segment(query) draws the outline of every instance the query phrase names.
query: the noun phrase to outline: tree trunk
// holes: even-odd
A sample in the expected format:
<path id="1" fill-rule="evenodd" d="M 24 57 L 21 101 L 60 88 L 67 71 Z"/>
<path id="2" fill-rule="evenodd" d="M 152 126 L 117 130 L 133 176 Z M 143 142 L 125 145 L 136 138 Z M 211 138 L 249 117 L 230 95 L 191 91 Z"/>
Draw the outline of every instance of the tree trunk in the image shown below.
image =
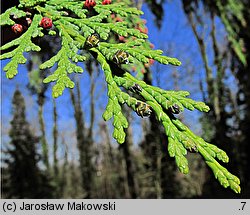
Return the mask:
<path id="1" fill-rule="evenodd" d="M 93 179 L 92 175 L 93 173 L 93 169 L 91 161 L 91 157 L 92 155 L 90 151 L 91 147 L 89 146 L 92 144 L 90 139 L 88 138 L 90 137 L 85 137 L 84 131 L 85 129 L 83 115 L 81 104 L 81 98 L 79 82 L 76 83 L 77 94 L 76 97 L 72 90 L 70 91 L 71 97 L 72 102 L 74 107 L 74 113 L 76 124 L 77 144 L 79 150 L 80 164 L 80 168 L 82 180 L 83 189 L 87 192 L 85 198 L 91 198 L 92 196 L 92 185 Z"/>
<path id="2" fill-rule="evenodd" d="M 54 177 L 56 185 L 56 191 L 57 199 L 59 196 L 59 178 L 58 161 L 57 155 L 58 143 L 58 136 L 57 119 L 57 115 L 56 102 L 54 98 L 53 101 L 53 118 L 54 122 L 53 129 L 53 161 Z"/>
<path id="3" fill-rule="evenodd" d="M 136 178 L 136 174 L 135 170 L 134 161 L 133 155 L 131 151 L 131 147 L 133 144 L 132 133 L 132 129 L 130 126 L 126 131 L 125 130 L 126 134 L 125 142 L 119 146 L 122 151 L 125 160 L 126 166 L 126 176 L 129 189 L 129 195 L 131 196 L 129 197 L 134 199 L 138 197 L 138 184 Z"/>
<path id="4" fill-rule="evenodd" d="M 41 132 L 41 136 L 42 152 L 42 156 L 43 162 L 47 170 L 48 172 L 50 168 L 49 162 L 48 149 L 48 144 L 46 139 L 45 126 L 43 115 L 44 98 L 43 95 L 39 94 L 38 95 L 38 103 L 39 107 L 38 114 L 40 128 Z"/>

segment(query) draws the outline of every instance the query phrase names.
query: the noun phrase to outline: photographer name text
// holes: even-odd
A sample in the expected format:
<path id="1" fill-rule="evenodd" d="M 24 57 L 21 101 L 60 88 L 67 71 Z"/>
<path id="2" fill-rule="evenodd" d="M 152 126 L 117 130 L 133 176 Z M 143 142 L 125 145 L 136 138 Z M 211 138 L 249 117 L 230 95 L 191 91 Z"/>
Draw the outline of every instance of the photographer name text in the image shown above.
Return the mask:
<path id="1" fill-rule="evenodd" d="M 88 203 L 80 202 L 82 203 L 77 202 L 57 203 L 59 204 L 53 203 L 48 203 L 50 202 L 42 203 L 36 203 L 34 204 L 22 202 L 21 206 L 18 208 L 22 211 L 58 211 L 62 210 L 75 211 L 89 211 L 93 210 L 98 211 L 115 211 L 115 202 L 101 203 Z"/>

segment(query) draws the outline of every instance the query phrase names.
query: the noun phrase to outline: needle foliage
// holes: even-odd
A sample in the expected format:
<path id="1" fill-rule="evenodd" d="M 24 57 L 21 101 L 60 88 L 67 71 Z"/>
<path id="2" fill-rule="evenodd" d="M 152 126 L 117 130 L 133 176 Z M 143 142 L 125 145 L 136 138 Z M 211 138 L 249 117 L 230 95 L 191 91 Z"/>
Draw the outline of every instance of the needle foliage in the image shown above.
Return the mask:
<path id="1" fill-rule="evenodd" d="M 180 171 L 185 174 L 189 173 L 188 162 L 186 156 L 188 152 L 196 152 L 201 154 L 207 164 L 212 170 L 216 178 L 223 187 L 230 187 L 235 193 L 240 193 L 240 180 L 218 162 L 229 163 L 228 155 L 216 146 L 207 142 L 195 134 L 185 125 L 173 115 L 172 107 L 177 108 L 179 113 L 185 109 L 192 110 L 196 109 L 205 112 L 209 112 L 209 107 L 202 102 L 198 102 L 188 98 L 190 92 L 184 91 L 167 91 L 147 84 L 141 80 L 143 73 L 142 69 L 153 61 L 180 67 L 181 62 L 175 58 L 164 56 L 162 50 L 153 50 L 150 46 L 146 32 L 137 24 L 141 22 L 140 16 L 143 12 L 128 5 L 126 1 L 115 1 L 104 5 L 102 1 L 97 0 L 93 6 L 89 6 L 90 1 L 68 0 L 19 0 L 20 4 L 5 11 L 0 18 L 0 25 L 14 25 L 18 20 L 29 16 L 32 22 L 17 38 L 5 44 L 0 48 L 3 53 L 0 59 L 10 59 L 4 69 L 7 78 L 13 78 L 18 72 L 18 65 L 26 62 L 26 52 L 38 52 L 42 49 L 34 43 L 35 38 L 47 35 L 51 37 L 59 37 L 61 42 L 60 50 L 51 58 L 40 65 L 40 69 L 44 70 L 53 67 L 54 72 L 45 78 L 43 82 L 47 84 L 51 82 L 55 83 L 52 89 L 52 96 L 56 98 L 63 94 L 64 88 L 74 88 L 74 82 L 70 79 L 69 74 L 74 73 L 83 73 L 83 69 L 78 62 L 83 62 L 91 56 L 95 58 L 104 72 L 108 91 L 108 104 L 103 115 L 104 121 L 113 118 L 114 131 L 112 136 L 120 143 L 124 143 L 126 134 L 124 130 L 129 126 L 128 122 L 122 111 L 122 105 L 126 104 L 141 117 L 149 116 L 152 111 L 163 126 L 168 137 L 168 151 L 170 156 L 174 158 Z M 53 23 L 53 27 L 44 29 L 41 20 L 45 17 L 49 18 Z M 132 69 L 137 71 L 137 77 L 131 74 Z M 138 23 L 133 24 L 136 19 Z"/>

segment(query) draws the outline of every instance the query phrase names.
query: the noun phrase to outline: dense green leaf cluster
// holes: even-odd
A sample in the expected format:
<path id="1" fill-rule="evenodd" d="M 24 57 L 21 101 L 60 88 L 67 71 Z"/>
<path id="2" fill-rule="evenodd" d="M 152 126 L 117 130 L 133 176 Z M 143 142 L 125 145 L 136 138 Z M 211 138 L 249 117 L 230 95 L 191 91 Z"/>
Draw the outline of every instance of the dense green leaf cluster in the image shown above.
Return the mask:
<path id="1" fill-rule="evenodd" d="M 168 147 L 169 155 L 175 158 L 177 166 L 181 172 L 186 174 L 189 170 L 186 156 L 188 151 L 199 152 L 204 158 L 207 164 L 211 168 L 221 185 L 232 188 L 236 193 L 240 193 L 239 179 L 230 173 L 216 161 L 228 162 L 229 160 L 225 152 L 213 145 L 206 142 L 195 134 L 171 113 L 171 107 L 176 106 L 181 112 L 185 108 L 190 110 L 209 111 L 208 107 L 202 102 L 198 102 L 186 97 L 190 94 L 185 91 L 166 91 L 147 84 L 129 73 L 133 65 L 145 66 L 154 60 L 162 64 L 170 64 L 178 66 L 182 63 L 177 59 L 165 56 L 161 50 L 152 50 L 147 40 L 148 36 L 139 28 L 131 24 L 129 20 L 137 19 L 143 13 L 135 8 L 128 7 L 124 2 L 113 3 L 109 5 L 103 5 L 98 0 L 96 6 L 90 9 L 83 8 L 83 1 L 65 0 L 51 0 L 47 1 L 41 0 L 23 0 L 18 7 L 11 8 L 1 15 L 1 25 L 14 25 L 13 20 L 26 15 L 25 9 L 29 8 L 32 13 L 33 19 L 31 24 L 25 32 L 16 39 L 2 46 L 1 49 L 7 52 L 1 55 L 1 59 L 10 59 L 4 69 L 8 78 L 13 78 L 17 73 L 18 65 L 27 62 L 23 52 L 40 51 L 40 47 L 34 44 L 32 38 L 41 37 L 46 33 L 52 37 L 56 35 L 61 38 L 61 47 L 57 54 L 50 59 L 40 65 L 40 69 L 55 68 L 53 73 L 44 79 L 44 83 L 55 82 L 52 92 L 54 97 L 60 96 L 66 87 L 73 88 L 74 84 L 70 79 L 68 75 L 73 72 L 82 73 L 83 69 L 76 63 L 82 62 L 91 55 L 99 62 L 105 74 L 108 91 L 108 104 L 103 115 L 104 120 L 113 119 L 114 130 L 113 135 L 117 142 L 124 143 L 126 135 L 124 129 L 128 127 L 128 122 L 123 114 L 121 105 L 125 103 L 141 116 L 148 116 L 153 110 L 158 120 L 163 124 L 168 138 Z M 49 17 L 53 22 L 53 28 L 49 30 L 40 27 L 41 17 Z M 135 86 L 140 87 L 134 92 L 136 96 L 128 93 Z M 124 41 L 117 43 L 117 37 Z M 114 22 L 114 17 L 118 20 Z"/>

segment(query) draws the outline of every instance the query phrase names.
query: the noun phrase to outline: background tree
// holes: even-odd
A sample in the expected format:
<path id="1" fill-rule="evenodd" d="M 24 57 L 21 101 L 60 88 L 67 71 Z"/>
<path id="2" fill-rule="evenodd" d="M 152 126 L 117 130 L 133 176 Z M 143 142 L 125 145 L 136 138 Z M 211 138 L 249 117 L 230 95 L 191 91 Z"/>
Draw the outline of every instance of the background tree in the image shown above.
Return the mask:
<path id="1" fill-rule="evenodd" d="M 247 60 L 249 55 L 248 48 L 245 41 L 249 39 L 248 33 L 244 34 L 249 26 L 249 12 L 245 10 L 246 2 L 242 1 L 223 1 L 218 0 L 214 1 L 202 1 L 202 5 L 197 1 L 183 1 L 184 10 L 187 15 L 197 41 L 198 42 L 206 73 L 206 87 L 208 90 L 207 101 L 210 105 L 211 109 L 209 120 L 203 123 L 204 129 L 211 128 L 216 128 L 211 140 L 221 147 L 230 152 L 230 156 L 235 158 L 236 162 L 231 164 L 233 168 L 241 169 L 242 173 L 247 174 L 244 166 L 235 165 L 243 160 L 245 164 L 249 162 L 244 154 L 249 151 L 248 145 L 245 141 L 248 139 L 246 130 L 243 129 L 245 125 L 249 126 L 247 114 L 249 109 L 247 104 L 248 98 L 242 95 L 248 92 L 246 84 L 242 83 L 242 76 L 246 81 L 248 72 L 248 65 Z M 214 64 L 216 68 L 216 73 L 212 70 L 208 62 L 209 58 L 204 37 L 199 33 L 197 29 L 199 25 L 204 25 L 205 16 L 210 19 L 211 27 L 211 37 L 214 60 Z M 215 21 L 216 16 L 219 16 L 227 32 L 228 43 L 223 45 L 230 48 L 230 55 L 226 49 L 223 50 L 219 44 Z M 231 75 L 239 80 L 238 93 L 234 93 L 235 90 L 226 85 L 228 75 L 225 69 L 230 69 Z M 210 191 L 214 189 L 218 189 L 215 184 L 210 180 L 205 185 L 208 191 L 203 194 L 209 196 L 215 196 Z M 241 94 L 241 98 L 245 98 L 243 103 L 236 102 L 236 96 Z M 229 143 L 234 144 L 235 150 L 231 151 L 229 145 L 224 143 Z M 244 119 L 239 117 L 239 110 L 241 110 L 245 116 Z M 230 193 L 226 194 L 218 193 L 218 196 L 230 196 Z M 246 110 L 240 107 L 244 102 Z M 241 174 L 242 178 L 246 178 L 250 176 Z M 243 179 L 243 183 L 247 187 L 249 187 Z M 209 188 L 211 185 L 217 188 Z M 229 58 L 231 63 L 227 63 Z M 200 15 L 203 10 L 203 16 Z M 241 89 L 244 84 L 244 90 Z M 249 188 L 244 191 L 248 192 Z M 239 72 L 242 75 L 238 76 Z M 244 126 L 241 126 L 243 122 Z"/>
<path id="2" fill-rule="evenodd" d="M 6 185 L 8 188 L 8 198 L 48 198 L 52 197 L 53 193 L 52 187 L 49 184 L 48 178 L 46 176 L 38 167 L 39 156 L 36 151 L 36 147 L 39 140 L 39 138 L 33 135 L 29 127 L 29 123 L 26 121 L 25 112 L 25 104 L 24 99 L 19 90 L 17 89 L 14 94 L 12 103 L 13 105 L 13 118 L 11 122 L 10 138 L 11 138 L 10 144 L 7 153 L 5 162 L 7 163 L 8 181 Z"/>
<path id="3" fill-rule="evenodd" d="M 92 188 L 93 174 L 92 157 L 91 151 L 92 141 L 92 137 L 91 133 L 87 133 L 84 123 L 83 112 L 82 113 L 81 100 L 81 94 L 80 89 L 79 82 L 77 82 L 76 90 L 77 90 L 76 94 L 72 91 L 70 91 L 71 98 L 74 109 L 74 113 L 76 124 L 77 132 L 76 130 L 77 136 L 77 143 L 79 151 L 80 168 L 82 179 L 82 186 L 83 188 L 86 192 L 86 198 L 91 198 L 92 194 Z"/>
<path id="4" fill-rule="evenodd" d="M 209 105 L 211 109 L 210 113 L 202 117 L 203 133 L 210 140 L 226 150 L 236 160 L 230 164 L 231 168 L 240 170 L 241 174 L 241 178 L 247 178 L 248 172 L 244 166 L 250 161 L 245 154 L 249 152 L 247 141 L 249 140 L 248 133 L 244 128 L 249 127 L 248 117 L 249 107 L 246 102 L 249 100 L 247 95 L 249 91 L 248 81 L 249 59 L 249 49 L 247 41 L 249 40 L 249 10 L 247 9 L 248 1 L 223 1 L 219 0 L 211 1 L 205 1 L 191 0 L 189 1 L 183 1 L 183 7 L 199 47 L 206 74 L 205 81 L 201 79 L 201 89 L 204 99 Z M 220 188 L 209 180 L 205 185 L 208 192 L 205 196 L 215 196 L 208 191 Z M 231 87 L 228 80 L 233 77 L 239 80 L 235 91 L 235 86 Z M 242 195 L 248 195 L 249 189 L 248 181 L 243 180 L 243 186 L 247 188 Z M 217 192 L 218 197 L 232 196 L 229 193 Z M 161 22 L 164 14 L 162 11 L 161 14 L 155 17 Z M 222 34 L 216 33 L 224 27 L 226 34 Z M 158 10 L 160 12 L 159 6 L 156 6 L 152 11 Z M 228 143 L 236 148 L 232 151 Z M 214 21 L 219 19 L 223 25 Z M 210 50 L 213 50 L 213 57 Z M 211 189 L 211 185 L 216 186 Z"/>
<path id="5" fill-rule="evenodd" d="M 49 41 L 45 38 L 41 38 L 43 39 L 38 40 L 39 45 L 43 48 L 43 52 L 39 53 L 34 53 L 30 58 L 28 64 L 29 78 L 29 82 L 28 87 L 31 93 L 37 96 L 38 112 L 39 125 L 41 133 L 42 156 L 43 162 L 46 167 L 48 171 L 48 173 L 50 172 L 49 155 L 49 148 L 48 143 L 46 137 L 46 130 L 44 116 L 44 107 L 46 96 L 45 96 L 47 89 L 48 91 L 48 86 L 44 85 L 42 81 L 46 77 L 46 73 L 48 73 L 51 71 L 47 70 L 44 72 L 39 69 L 39 64 L 40 66 L 41 62 L 49 58 L 53 55 L 53 52 L 55 55 L 55 50 L 58 49 L 58 44 L 54 41 Z M 51 45 L 53 42 L 53 46 Z"/>

